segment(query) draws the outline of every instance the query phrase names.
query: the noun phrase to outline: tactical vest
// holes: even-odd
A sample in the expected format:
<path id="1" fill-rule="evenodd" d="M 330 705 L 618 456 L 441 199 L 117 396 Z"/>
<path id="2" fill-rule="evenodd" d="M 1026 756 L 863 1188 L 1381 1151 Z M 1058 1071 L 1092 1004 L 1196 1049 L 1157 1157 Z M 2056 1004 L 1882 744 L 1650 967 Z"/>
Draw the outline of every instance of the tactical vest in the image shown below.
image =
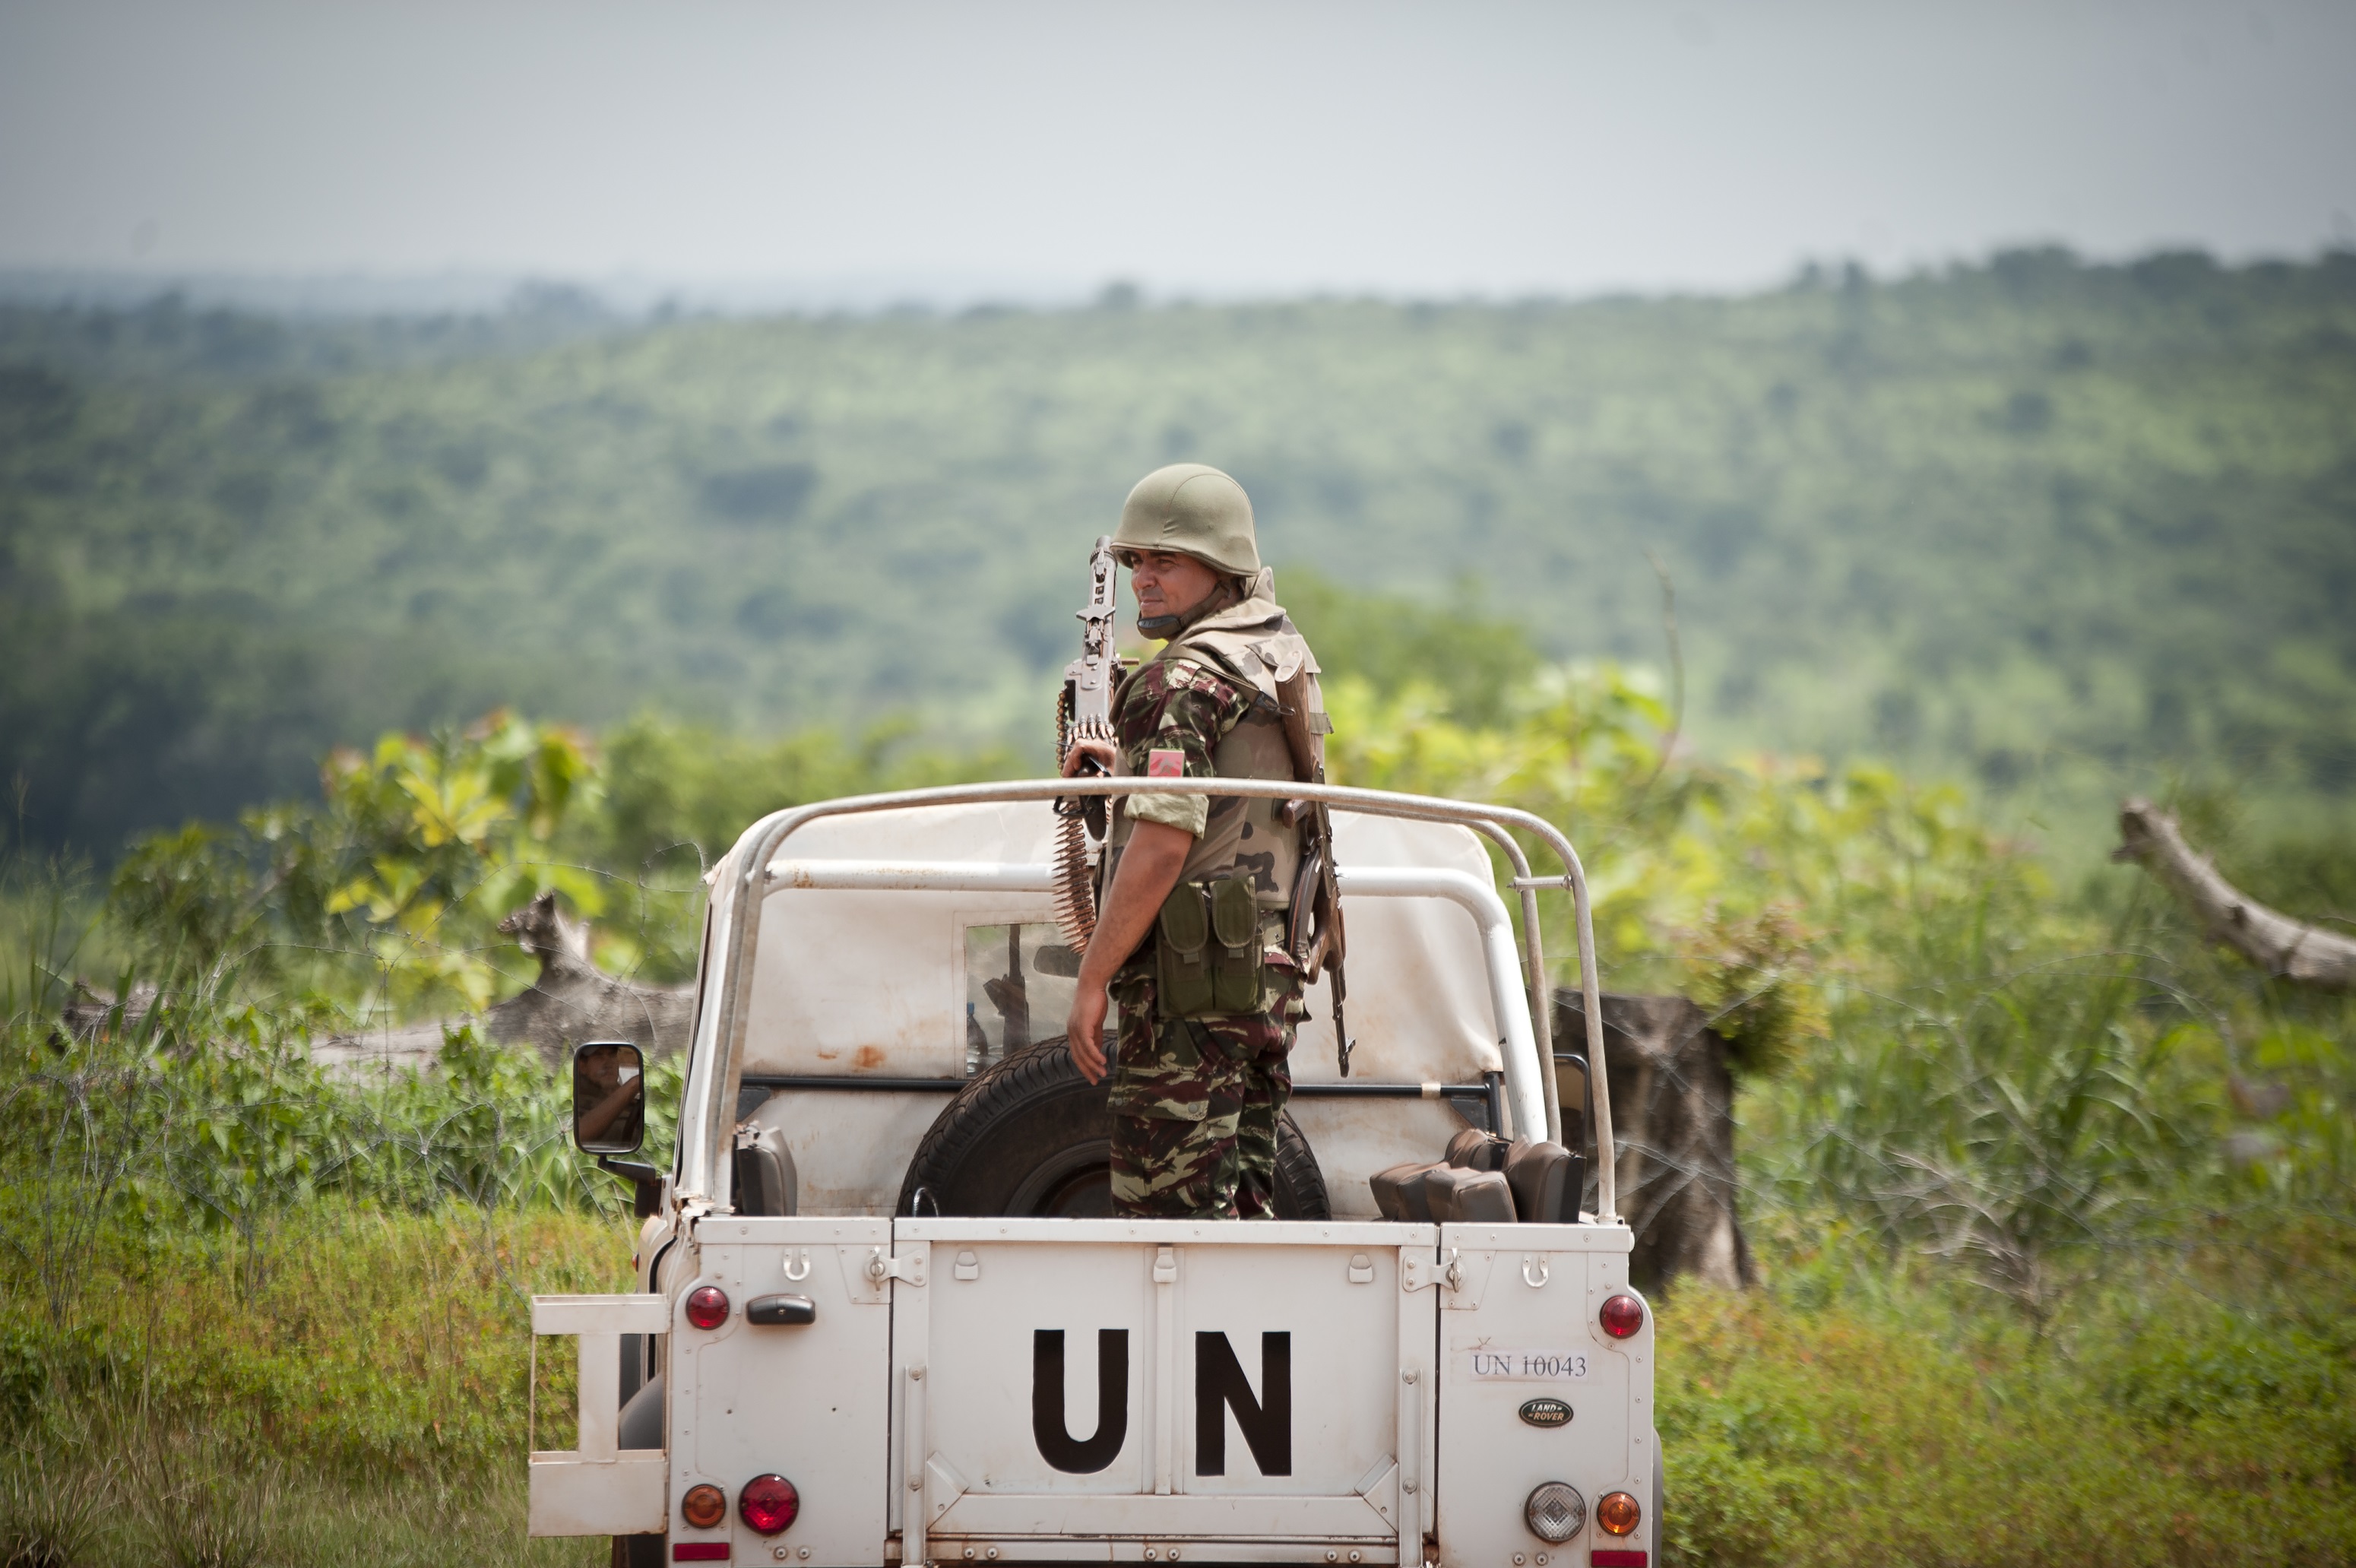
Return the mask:
<path id="1" fill-rule="evenodd" d="M 1250 707 L 1213 748 L 1212 763 L 1218 778 L 1303 780 L 1322 770 L 1323 736 L 1332 728 L 1323 709 L 1314 655 L 1281 608 L 1264 591 L 1188 628 L 1156 656 L 1157 660 L 1190 660 L 1207 665 L 1254 695 Z M 1300 865 L 1300 832 L 1280 819 L 1278 800 L 1215 797 L 1210 800 L 1207 824 L 1180 872 L 1181 882 L 1207 881 L 1228 876 L 1248 876 L 1262 909 L 1285 909 L 1291 901 Z M 1110 826 L 1100 900 L 1133 825 L 1126 811 L 1115 810 Z M 1302 734 L 1308 737 L 1307 771 L 1295 763 Z M 1117 761 L 1116 774 L 1129 773 L 1125 755 Z M 1288 709 L 1297 733 L 1287 736 Z M 1118 711 L 1131 672 L 1115 699 Z"/>

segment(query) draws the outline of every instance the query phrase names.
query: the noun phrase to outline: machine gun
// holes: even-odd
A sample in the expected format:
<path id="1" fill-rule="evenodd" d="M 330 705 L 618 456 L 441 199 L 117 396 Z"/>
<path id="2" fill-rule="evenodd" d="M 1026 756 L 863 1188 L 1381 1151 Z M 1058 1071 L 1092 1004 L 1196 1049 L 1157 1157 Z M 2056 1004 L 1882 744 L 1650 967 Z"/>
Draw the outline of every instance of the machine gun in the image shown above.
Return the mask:
<path id="1" fill-rule="evenodd" d="M 1067 666 L 1057 705 L 1057 761 L 1059 773 L 1075 743 L 1086 740 L 1113 741 L 1111 698 L 1121 670 L 1115 646 L 1116 564 L 1110 536 L 1099 536 L 1090 557 L 1090 600 L 1076 615 L 1082 623 L 1081 655 Z M 1096 924 L 1096 907 L 1088 854 L 1089 841 L 1102 843 L 1107 832 L 1107 801 L 1103 796 L 1057 799 L 1054 807 L 1059 822 L 1055 865 L 1055 913 L 1061 932 L 1075 953 L 1085 952 Z M 1092 758 L 1082 765 L 1084 777 L 1103 771 Z"/>

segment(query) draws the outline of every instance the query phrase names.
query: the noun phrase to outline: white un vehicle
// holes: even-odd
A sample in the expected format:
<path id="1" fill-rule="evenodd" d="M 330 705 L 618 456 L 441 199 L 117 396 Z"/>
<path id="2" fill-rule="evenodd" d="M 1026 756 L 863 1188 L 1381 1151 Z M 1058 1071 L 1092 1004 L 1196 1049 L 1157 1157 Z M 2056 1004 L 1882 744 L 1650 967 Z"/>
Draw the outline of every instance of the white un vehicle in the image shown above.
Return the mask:
<path id="1" fill-rule="evenodd" d="M 1278 781 L 1115 779 L 1002 783 L 820 802 L 776 813 L 751 828 L 713 872 L 674 1169 L 605 1161 L 638 1185 L 637 1294 L 535 1297 L 533 1332 L 579 1339 L 577 1446 L 530 1456 L 532 1534 L 614 1536 L 614 1563 L 789 1563 L 812 1568 L 1061 1563 L 1443 1565 L 1448 1568 L 1647 1568 L 1655 1560 L 1661 1500 L 1650 1307 L 1630 1289 L 1604 1077 L 1553 1049 L 1537 889 L 1573 894 L 1588 1040 L 1602 1038 L 1584 875 L 1567 839 L 1533 815 L 1450 800 Z M 1080 1079 L 1057 1037 L 1077 967 L 1052 917 L 1053 797 L 1144 789 L 1323 800 L 1335 814 L 1355 1053 L 1344 1078 L 1321 982 L 1301 1032 L 1273 1222 L 1126 1221 L 1108 1214 L 1107 1092 Z M 586 1045 L 576 1057 L 576 1135 L 592 1153 L 631 1153 L 644 1112 L 636 1047 Z M 1534 874 L 1516 832 L 1557 862 Z M 1484 839 L 1508 869 L 1502 895 Z"/>

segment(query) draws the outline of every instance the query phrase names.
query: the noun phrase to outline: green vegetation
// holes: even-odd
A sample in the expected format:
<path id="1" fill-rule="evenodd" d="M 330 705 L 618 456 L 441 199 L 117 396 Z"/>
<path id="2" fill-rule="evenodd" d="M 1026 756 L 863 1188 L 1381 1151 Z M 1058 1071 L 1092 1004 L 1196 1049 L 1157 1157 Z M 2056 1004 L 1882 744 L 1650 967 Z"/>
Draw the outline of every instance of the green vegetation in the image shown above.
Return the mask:
<path id="1" fill-rule="evenodd" d="M 1735 1047 L 1746 1222 L 1768 1284 L 1739 1297 L 1679 1288 L 1660 1311 L 1671 1563 L 2356 1563 L 2356 1001 L 2287 989 L 2218 951 L 2081 816 L 2034 811 L 2148 785 L 2250 893 L 2309 920 L 2355 914 L 2356 263 L 2222 270 L 2183 256 L 2104 269 L 2040 253 L 1898 284 L 1815 278 L 1755 299 L 1414 308 L 1358 303 L 626 327 L 552 311 L 497 323 L 275 325 L 183 312 L 0 313 L 0 768 L 24 783 L 14 850 L 0 864 L 1 1563 L 603 1562 L 602 1546 L 519 1540 L 524 1427 L 567 1407 L 570 1368 L 531 1361 L 524 1298 L 623 1280 L 624 1188 L 572 1153 L 545 1067 L 457 1031 L 429 1077 L 338 1078 L 308 1047 L 367 1023 L 441 1015 L 513 993 L 531 969 L 496 923 L 542 889 L 590 921 L 606 969 L 670 982 L 691 969 L 702 870 L 760 813 L 802 799 L 1036 768 L 1083 545 L 1140 470 L 1180 455 L 1225 462 L 1255 491 L 1290 600 L 1328 666 L 1337 778 L 1510 802 L 1567 827 L 1590 864 L 1606 985 L 1697 997 Z M 661 1153 L 676 1068 L 652 1080 Z"/>
<path id="2" fill-rule="evenodd" d="M 1776 1280 L 1745 1297 L 1687 1290 L 1661 1314 L 1660 1423 L 1670 1464 L 1670 1563 L 2343 1563 L 2356 1559 L 2356 1370 L 2347 1302 L 2356 1280 L 2345 1237 L 2289 1229 L 2193 1248 L 2189 1258 L 2136 1257 L 2087 1283 L 2043 1336 L 1929 1279 L 1893 1279 L 1818 1231 L 1772 1238 Z M 85 1380 L 47 1444 L 12 1455 L 6 1480 L 46 1466 L 50 1487 L 93 1486 L 101 1530 L 85 1563 L 158 1563 L 190 1523 L 136 1508 L 139 1487 L 236 1477 L 237 1506 L 199 1495 L 200 1519 L 262 1536 L 269 1563 L 603 1563 L 603 1541 L 523 1541 L 520 1487 L 530 1356 L 521 1329 L 526 1292 L 619 1288 L 626 1242 L 620 1222 L 549 1212 L 494 1219 L 464 1209 L 419 1219 L 314 1207 L 280 1226 L 270 1274 L 253 1290 L 198 1244 L 110 1256 L 86 1278 L 90 1327 L 69 1363 L 48 1338 L 16 1329 L 7 1345 L 13 1392 L 68 1364 Z M 539 1362 L 540 1445 L 565 1444 L 571 1369 L 552 1351 Z M 178 1423 L 162 1442 L 133 1434 L 132 1421 L 166 1415 Z M 0 1493 L 0 1541 L 26 1512 Z"/>
<path id="3" fill-rule="evenodd" d="M 1142 470 L 1176 456 L 1217 460 L 1251 487 L 1273 560 L 1440 611 L 1477 592 L 1546 655 L 1664 661 L 1655 553 L 1677 585 L 1690 736 L 1710 749 L 1887 757 L 1922 772 L 2097 800 L 2181 773 L 2344 809 L 2356 757 L 2356 256 L 2225 270 L 2195 254 L 2098 267 L 2041 251 L 1899 282 L 1816 276 L 1756 297 L 1413 306 L 1357 302 L 623 325 L 543 312 L 495 323 L 275 323 L 160 307 L 131 312 L 0 311 L 0 779 L 23 779 L 25 835 L 109 859 L 128 832 L 296 791 L 317 753 L 385 728 L 457 721 L 499 703 L 601 727 L 648 706 L 750 734 L 914 710 L 926 735 L 1044 753 L 1045 672 L 1066 658 L 1085 545 Z"/>
<path id="4" fill-rule="evenodd" d="M 0 1563 L 229 1568 L 253 1563 L 331 1568 L 359 1562 L 428 1564 L 604 1564 L 605 1542 L 528 1541 L 523 1534 L 523 1451 L 533 1408 L 522 1304 L 529 1293 L 627 1289 L 626 1241 L 619 1223 L 550 1209 L 495 1212 L 462 1204 L 416 1215 L 316 1200 L 275 1214 L 264 1240 L 267 1268 L 249 1271 L 198 1231 L 120 1226 L 74 1275 L 64 1322 L 11 1314 L 0 1361 L 17 1439 L 0 1462 Z M 572 1367 L 541 1364 L 536 1402 L 541 1446 L 569 1443 Z M 80 1552 L 41 1555 L 78 1538 Z"/>
<path id="5" fill-rule="evenodd" d="M 1839 1234 L 1785 1234 L 1770 1246 L 1783 1271 L 1770 1288 L 1740 1297 L 1699 1290 L 1681 1294 L 1661 1316 L 1660 1423 L 1668 1466 L 1668 1563 L 1729 1564 L 2325 1564 L 2356 1561 L 2356 1391 L 2348 1294 L 2356 1280 L 2344 1228 L 2238 1233 L 2219 1248 L 2193 1243 L 2182 1258 L 2123 1260 L 2073 1291 L 2072 1310 L 2040 1334 L 1920 1280 L 1863 1279 L 1839 1264 Z"/>
<path id="6" fill-rule="evenodd" d="M 1672 1466 L 1669 1563 L 2356 1562 L 2356 1004 L 2287 991 L 2214 951 L 2130 868 L 2068 884 L 1965 799 L 1870 765 L 1715 764 L 1674 747 L 1673 710 L 1644 678 L 1610 664 L 1545 665 L 1440 687 L 1405 664 L 1335 682 L 1335 769 L 1349 781 L 1479 795 L 1536 809 L 1575 832 L 1593 865 L 1607 984 L 1703 997 L 1738 1046 L 1747 1220 L 1769 1284 L 1740 1298 L 1680 1288 L 1662 1306 L 1660 1423 Z M 607 962 L 678 974 L 695 925 L 693 873 L 749 817 L 788 800 L 1003 766 L 820 736 L 756 744 L 641 717 L 600 742 L 505 716 L 329 760 L 320 800 L 252 811 L 241 827 L 160 834 L 126 857 L 85 947 L 159 987 L 156 1005 L 72 1027 L 62 1018 L 77 905 L 14 874 L 20 937 L 0 1067 L 0 1231 L 17 1263 L 0 1286 L 0 1369 L 13 1422 L 0 1532 L 27 1528 L 32 1498 L 95 1498 L 90 1562 L 187 1561 L 175 1541 L 208 1520 L 246 1543 L 219 1561 L 348 1562 L 363 1526 L 423 1563 L 452 1528 L 485 1560 L 516 1553 L 523 1429 L 532 1406 L 527 1294 L 618 1283 L 628 1241 L 620 1188 L 564 1144 L 560 1096 L 540 1063 L 456 1037 L 429 1079 L 339 1080 L 309 1062 L 304 1041 L 382 1010 L 430 1012 L 517 985 L 488 929 L 502 906 L 545 886 L 601 920 Z M 2215 801 L 2191 800 L 2201 833 L 2259 896 L 2322 917 L 2356 880 L 2356 844 L 2250 839 Z M 1386 626 L 1406 639 L 1467 634 L 1446 618 L 1334 592 L 1321 606 L 1340 642 Z M 541 1427 L 566 1408 L 568 1369 L 540 1366 Z M 191 1502 L 178 1513 L 134 1507 L 162 1478 Z M 541 1544 L 530 1561 L 590 1563 L 594 1543 Z M 261 1477 L 231 1507 L 219 1477 Z"/>

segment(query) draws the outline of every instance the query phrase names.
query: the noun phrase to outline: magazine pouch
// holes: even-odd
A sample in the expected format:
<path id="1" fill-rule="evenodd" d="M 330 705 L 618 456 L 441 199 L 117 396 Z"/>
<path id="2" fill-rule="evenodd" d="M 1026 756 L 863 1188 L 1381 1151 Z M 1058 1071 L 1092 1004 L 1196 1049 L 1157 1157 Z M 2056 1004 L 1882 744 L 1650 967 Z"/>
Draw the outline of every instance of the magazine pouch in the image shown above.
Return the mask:
<path id="1" fill-rule="evenodd" d="M 1250 880 L 1230 877 L 1179 884 L 1164 902 L 1157 924 L 1157 1010 L 1163 1018 L 1195 1018 L 1256 1013 L 1262 1007 L 1260 913 Z"/>

